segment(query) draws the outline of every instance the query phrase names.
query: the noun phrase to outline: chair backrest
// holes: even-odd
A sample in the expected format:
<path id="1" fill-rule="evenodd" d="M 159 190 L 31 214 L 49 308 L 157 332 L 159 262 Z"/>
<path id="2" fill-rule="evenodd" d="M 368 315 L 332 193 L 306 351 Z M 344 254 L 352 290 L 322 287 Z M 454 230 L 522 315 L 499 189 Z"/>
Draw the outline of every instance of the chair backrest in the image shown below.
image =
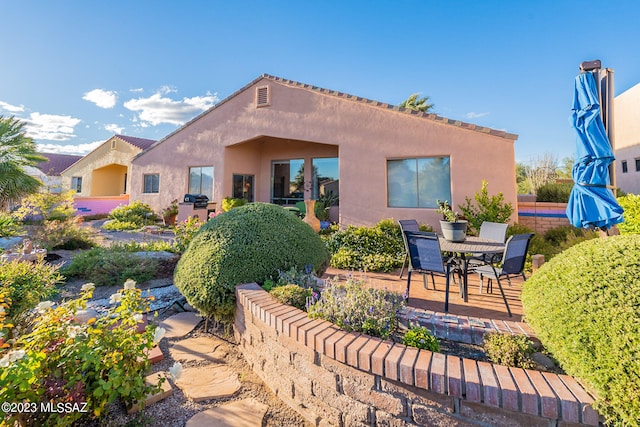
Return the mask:
<path id="1" fill-rule="evenodd" d="M 419 231 L 419 226 L 417 221 L 412 219 L 410 220 L 399 220 L 398 222 L 401 228 L 401 232 L 406 251 L 408 252 L 409 251 L 408 247 L 405 233 L 406 231 L 415 232 Z"/>
<path id="2" fill-rule="evenodd" d="M 409 231 L 405 232 L 409 255 L 410 255 L 410 265 L 412 270 L 431 271 L 441 273 L 445 273 L 438 237 L 436 233 L 428 232 L 414 232 Z"/>
<path id="3" fill-rule="evenodd" d="M 484 221 L 481 225 L 479 235 L 480 238 L 490 240 L 497 241 L 501 243 L 505 242 L 508 224 L 504 223 L 499 223 Z"/>
<path id="4" fill-rule="evenodd" d="M 529 244 L 531 239 L 535 235 L 532 233 L 528 233 L 526 234 L 520 234 L 512 236 L 507 240 L 503 256 L 502 272 L 505 274 L 519 274 L 523 271 Z"/>

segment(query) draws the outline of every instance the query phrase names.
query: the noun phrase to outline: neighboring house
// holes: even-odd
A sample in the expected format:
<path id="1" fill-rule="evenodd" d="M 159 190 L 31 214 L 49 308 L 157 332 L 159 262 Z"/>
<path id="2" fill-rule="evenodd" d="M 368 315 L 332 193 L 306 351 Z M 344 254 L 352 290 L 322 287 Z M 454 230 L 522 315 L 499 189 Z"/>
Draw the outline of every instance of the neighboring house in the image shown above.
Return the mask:
<path id="1" fill-rule="evenodd" d="M 25 168 L 28 174 L 41 180 L 44 185 L 43 191 L 53 193 L 61 193 L 63 186 L 63 182 L 61 173 L 66 169 L 82 158 L 82 156 L 71 155 L 52 153 L 39 153 L 39 155 L 47 158 L 47 161 L 41 162 L 35 166 Z"/>
<path id="2" fill-rule="evenodd" d="M 616 162 L 615 161 L 617 187 L 627 193 L 640 194 L 640 83 L 615 97 L 614 119 L 615 129 L 614 143 Z"/>
<path id="3" fill-rule="evenodd" d="M 115 135 L 98 147 L 62 172 L 66 188 L 75 189 L 78 197 L 107 197 L 120 196 L 128 193 L 129 183 L 129 170 L 131 159 L 135 156 L 151 146 L 156 141 L 152 140 L 120 135 Z"/>
<path id="4" fill-rule="evenodd" d="M 188 193 L 203 193 L 219 205 L 223 197 L 243 197 L 249 200 L 282 204 L 294 204 L 303 199 L 316 198 L 329 188 L 340 193 L 339 220 L 341 224 L 371 225 L 384 218 L 405 219 L 411 218 L 436 226 L 440 217 L 435 211 L 438 201 L 448 200 L 456 207 L 481 189 L 483 179 L 488 181 L 491 194 L 503 192 L 505 201 L 517 206 L 514 145 L 517 135 L 399 107 L 268 75 L 263 75 L 133 158 L 131 166 L 131 199 L 145 202 L 158 211 Z"/>

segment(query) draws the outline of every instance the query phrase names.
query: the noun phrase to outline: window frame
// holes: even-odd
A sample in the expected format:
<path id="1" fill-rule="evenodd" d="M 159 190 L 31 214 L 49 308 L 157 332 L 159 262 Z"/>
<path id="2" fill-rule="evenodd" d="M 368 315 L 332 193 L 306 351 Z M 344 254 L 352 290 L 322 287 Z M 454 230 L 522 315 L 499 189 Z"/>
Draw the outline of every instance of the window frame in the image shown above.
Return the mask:
<path id="1" fill-rule="evenodd" d="M 82 192 L 82 176 L 73 176 L 71 179 L 71 189 L 75 189 L 77 194 Z M 74 183 L 75 181 L 75 185 Z"/>
<path id="2" fill-rule="evenodd" d="M 438 209 L 437 201 L 447 201 L 451 204 L 452 196 L 451 167 L 451 157 L 447 155 L 433 156 L 390 158 L 386 158 L 386 178 L 387 208 L 420 209 Z M 421 167 L 424 168 L 424 161 L 439 160 L 446 164 L 446 180 L 448 181 L 446 191 L 436 197 L 426 197 L 424 203 L 420 199 L 425 196 L 426 188 L 432 188 L 426 185 L 425 190 L 421 190 Z M 411 179 L 404 184 L 401 182 L 392 182 L 391 179 L 390 165 L 396 164 L 401 167 L 400 161 L 408 166 L 406 176 Z M 392 183 L 397 188 L 404 192 L 403 196 L 408 199 L 414 199 L 409 202 L 403 204 L 396 202 L 398 204 L 392 204 L 393 198 L 398 199 L 400 195 L 393 194 L 391 189 Z M 415 166 L 412 169 L 410 162 L 415 162 Z M 407 184 L 411 185 L 411 189 L 407 189 Z M 444 178 L 444 174 L 442 177 L 434 177 L 440 179 Z"/>
<path id="3" fill-rule="evenodd" d="M 159 194 L 160 178 L 159 173 L 150 173 L 148 174 L 143 174 L 143 194 Z M 151 181 L 151 187 L 150 190 L 147 186 L 147 178 L 152 178 L 155 177 L 155 181 Z M 154 189 L 154 185 L 155 183 L 155 187 Z"/>
<path id="4" fill-rule="evenodd" d="M 213 201 L 215 189 L 214 191 L 215 176 L 214 178 L 215 169 L 213 165 L 203 165 L 201 166 L 190 166 L 188 169 L 188 179 L 187 186 L 189 194 L 202 194 L 206 195 L 209 199 L 209 201 Z M 211 168 L 211 194 L 203 193 L 203 175 L 202 170 Z M 199 175 L 198 191 L 190 191 L 194 186 L 192 182 L 192 174 L 197 168 L 199 171 L 198 175 Z"/>

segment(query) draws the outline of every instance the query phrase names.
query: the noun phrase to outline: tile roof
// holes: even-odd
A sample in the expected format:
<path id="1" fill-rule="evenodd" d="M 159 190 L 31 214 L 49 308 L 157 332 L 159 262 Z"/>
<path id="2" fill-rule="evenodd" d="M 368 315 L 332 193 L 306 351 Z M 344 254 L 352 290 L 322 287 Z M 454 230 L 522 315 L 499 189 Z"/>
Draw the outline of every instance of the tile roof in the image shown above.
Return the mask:
<path id="1" fill-rule="evenodd" d="M 143 150 L 145 150 L 155 143 L 157 141 L 148 139 L 134 137 L 123 135 L 117 134 L 115 136 Z"/>
<path id="2" fill-rule="evenodd" d="M 38 153 L 49 160 L 37 164 L 36 167 L 48 176 L 60 176 L 62 171 L 63 171 L 82 158 L 82 156 L 62 154 L 52 153 Z"/>

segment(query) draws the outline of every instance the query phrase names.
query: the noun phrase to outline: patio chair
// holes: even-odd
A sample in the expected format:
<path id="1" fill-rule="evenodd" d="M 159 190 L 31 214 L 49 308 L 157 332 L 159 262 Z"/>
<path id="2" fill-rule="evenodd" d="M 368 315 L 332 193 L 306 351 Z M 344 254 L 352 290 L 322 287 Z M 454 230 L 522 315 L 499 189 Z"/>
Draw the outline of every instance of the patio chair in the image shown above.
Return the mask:
<path id="1" fill-rule="evenodd" d="M 481 225 L 479 235 L 480 239 L 490 240 L 502 243 L 505 242 L 508 224 L 504 223 L 500 223 L 485 221 Z M 469 264 L 477 266 L 498 262 L 501 258 L 501 254 L 495 255 L 497 254 L 474 253 L 469 259 Z"/>
<path id="2" fill-rule="evenodd" d="M 438 237 L 435 233 L 406 231 L 405 233 L 409 256 L 409 263 L 407 277 L 406 299 L 409 298 L 411 280 L 412 272 L 423 274 L 423 280 L 425 288 L 427 288 L 427 282 L 426 275 L 430 274 L 433 280 L 434 275 L 444 276 L 446 281 L 445 288 L 445 304 L 444 311 L 448 312 L 449 290 L 451 271 L 451 262 L 443 260 Z"/>
<path id="3" fill-rule="evenodd" d="M 511 286 L 510 275 L 522 275 L 523 279 L 526 280 L 524 269 L 525 262 L 529 244 L 531 239 L 535 235 L 532 233 L 513 235 L 507 240 L 503 254 L 502 263 L 502 267 L 497 267 L 495 263 L 473 267 L 474 272 L 480 275 L 480 292 L 482 292 L 484 276 L 488 278 L 487 289 L 488 292 L 492 290 L 492 280 L 496 279 L 509 316 L 512 316 L 500 279 L 503 276 L 507 278 L 509 286 Z"/>
<path id="4" fill-rule="evenodd" d="M 404 244 L 405 250 L 405 256 L 401 270 L 399 278 L 402 278 L 405 268 L 406 268 L 409 256 L 409 252 L 406 238 L 405 233 L 406 231 L 415 232 L 419 232 L 419 226 L 417 220 L 399 220 L 398 222 L 400 226 Z"/>

